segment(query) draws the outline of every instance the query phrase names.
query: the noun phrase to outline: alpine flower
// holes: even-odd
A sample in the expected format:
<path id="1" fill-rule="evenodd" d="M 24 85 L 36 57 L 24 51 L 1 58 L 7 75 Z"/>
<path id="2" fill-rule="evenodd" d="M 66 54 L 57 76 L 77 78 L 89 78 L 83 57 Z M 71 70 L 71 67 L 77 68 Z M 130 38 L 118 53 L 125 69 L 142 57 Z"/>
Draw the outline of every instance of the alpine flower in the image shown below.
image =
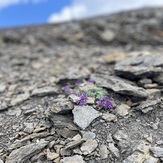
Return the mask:
<path id="1" fill-rule="evenodd" d="M 76 101 L 76 104 L 80 106 L 84 106 L 86 102 L 87 96 L 87 94 L 85 93 L 80 93 L 80 99 Z"/>
<path id="2" fill-rule="evenodd" d="M 102 107 L 102 108 L 109 109 L 113 108 L 113 106 L 111 100 L 106 96 L 102 97 L 98 102 L 98 105 Z"/>
<path id="3" fill-rule="evenodd" d="M 69 90 L 70 89 L 69 86 L 64 86 L 63 89 L 66 94 Z"/>
<path id="4" fill-rule="evenodd" d="M 82 84 L 82 82 L 78 81 L 75 83 L 75 86 L 78 86 Z"/>
<path id="5" fill-rule="evenodd" d="M 88 85 L 89 84 L 93 84 L 94 83 L 93 80 L 89 79 L 90 80 L 87 80 Z"/>

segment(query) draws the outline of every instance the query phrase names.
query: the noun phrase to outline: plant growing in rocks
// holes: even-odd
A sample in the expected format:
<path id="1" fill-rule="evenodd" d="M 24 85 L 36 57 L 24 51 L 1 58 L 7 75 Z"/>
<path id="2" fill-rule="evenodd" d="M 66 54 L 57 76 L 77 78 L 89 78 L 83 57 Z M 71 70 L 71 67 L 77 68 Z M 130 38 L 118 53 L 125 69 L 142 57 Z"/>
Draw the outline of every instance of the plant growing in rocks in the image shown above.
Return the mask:
<path id="1" fill-rule="evenodd" d="M 103 88 L 97 87 L 91 79 L 88 79 L 90 80 L 84 82 L 78 81 L 72 86 L 71 87 L 67 85 L 63 87 L 64 92 L 68 95 L 72 95 L 76 97 L 75 100 L 73 100 L 77 105 L 82 106 L 86 105 L 87 104 L 87 100 L 88 98 L 92 98 L 96 100 L 94 101 L 98 101 L 97 102 L 98 107 L 105 109 L 111 109 L 113 106 L 111 101 L 108 96 L 107 98 L 107 93 Z M 89 89 L 91 86 L 92 88 L 93 89 Z M 88 90 L 86 88 L 88 87 Z M 84 87 L 85 89 L 82 88 Z"/>

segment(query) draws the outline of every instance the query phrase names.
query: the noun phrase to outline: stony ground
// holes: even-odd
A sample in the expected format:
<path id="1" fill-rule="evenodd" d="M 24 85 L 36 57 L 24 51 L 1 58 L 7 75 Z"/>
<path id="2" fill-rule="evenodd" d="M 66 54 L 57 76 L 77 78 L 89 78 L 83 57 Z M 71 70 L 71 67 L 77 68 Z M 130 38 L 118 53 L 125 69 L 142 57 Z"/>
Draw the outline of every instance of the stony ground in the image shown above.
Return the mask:
<path id="1" fill-rule="evenodd" d="M 51 25 L 0 30 L 0 163 L 51 163 L 53 162 L 70 163 L 158 163 L 163 162 L 163 79 L 163 8 L 151 9 L 153 8 L 131 11 L 103 17 L 57 25 Z M 110 99 L 113 105 L 113 109 L 103 109 L 98 104 L 98 98 L 93 96 L 87 98 L 84 106 L 77 105 L 76 101 L 79 97 L 70 93 L 65 93 L 63 87 L 68 85 L 71 90 L 77 89 L 81 91 L 95 91 L 100 88 Z M 75 87 L 75 82 L 83 83 Z M 91 83 L 87 81 L 91 79 Z"/>

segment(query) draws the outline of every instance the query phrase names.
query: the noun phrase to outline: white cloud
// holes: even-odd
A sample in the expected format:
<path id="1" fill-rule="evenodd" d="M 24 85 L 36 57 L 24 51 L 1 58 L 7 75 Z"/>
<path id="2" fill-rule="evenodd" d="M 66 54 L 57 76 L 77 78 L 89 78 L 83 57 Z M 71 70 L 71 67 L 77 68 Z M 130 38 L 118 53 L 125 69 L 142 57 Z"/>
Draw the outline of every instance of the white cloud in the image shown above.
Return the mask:
<path id="1" fill-rule="evenodd" d="M 15 5 L 21 3 L 31 3 L 29 2 L 34 3 L 38 3 L 46 1 L 47 0 L 0 0 L 0 9 L 2 9 L 12 5 Z"/>
<path id="2" fill-rule="evenodd" d="M 54 13 L 49 17 L 48 21 L 49 23 L 58 22 L 69 21 L 67 20 L 86 18 L 84 17 L 89 17 L 104 14 L 111 13 L 119 11 L 124 10 L 142 7 L 151 6 L 158 6 L 163 5 L 163 0 L 137 0 L 133 1 L 129 0 L 73 0 L 73 4 L 70 6 L 65 7 L 58 13 Z"/>
<path id="3" fill-rule="evenodd" d="M 75 5 L 71 7 L 67 7 L 63 8 L 61 12 L 57 14 L 53 14 L 49 17 L 48 22 L 59 22 L 71 20 L 72 18 L 76 18 L 77 19 L 81 17 L 83 13 L 84 14 L 86 13 L 86 9 L 84 5 L 77 5 L 79 4 Z"/>

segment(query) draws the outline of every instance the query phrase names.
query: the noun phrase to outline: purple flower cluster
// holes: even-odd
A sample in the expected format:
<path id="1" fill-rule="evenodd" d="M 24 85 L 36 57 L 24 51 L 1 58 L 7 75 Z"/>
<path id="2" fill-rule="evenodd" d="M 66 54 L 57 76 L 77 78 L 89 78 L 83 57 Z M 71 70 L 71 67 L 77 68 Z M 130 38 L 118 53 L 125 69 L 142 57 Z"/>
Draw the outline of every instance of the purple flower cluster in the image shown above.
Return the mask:
<path id="1" fill-rule="evenodd" d="M 88 96 L 86 92 L 81 92 L 78 87 L 78 86 L 79 86 L 83 83 L 79 81 L 78 80 L 75 84 L 75 86 L 78 88 L 76 88 L 73 90 L 71 90 L 69 86 L 64 86 L 63 89 L 65 93 L 71 93 L 79 98 L 78 99 L 76 102 L 76 104 L 80 106 L 84 106 L 86 103 L 87 98 Z M 106 96 L 103 97 L 97 102 L 99 106 L 105 109 L 109 109 L 113 108 L 113 106 L 111 100 Z M 92 84 L 95 82 L 90 79 L 88 81 L 87 79 L 87 84 Z"/>
<path id="2" fill-rule="evenodd" d="M 70 89 L 69 86 L 64 86 L 63 89 L 66 94 L 69 90 Z"/>
<path id="3" fill-rule="evenodd" d="M 75 86 L 78 86 L 82 84 L 82 82 L 78 81 L 75 83 Z"/>
<path id="4" fill-rule="evenodd" d="M 88 85 L 89 84 L 93 84 L 94 83 L 93 80 L 89 79 L 90 80 L 87 80 Z"/>
<path id="5" fill-rule="evenodd" d="M 86 102 L 87 96 L 87 94 L 82 92 L 81 94 L 80 92 L 80 99 L 76 101 L 76 104 L 80 106 L 84 106 Z"/>
<path id="6" fill-rule="evenodd" d="M 106 96 L 105 96 L 98 101 L 98 105 L 102 107 L 102 108 L 109 109 L 113 108 L 113 106 L 111 100 Z"/>

